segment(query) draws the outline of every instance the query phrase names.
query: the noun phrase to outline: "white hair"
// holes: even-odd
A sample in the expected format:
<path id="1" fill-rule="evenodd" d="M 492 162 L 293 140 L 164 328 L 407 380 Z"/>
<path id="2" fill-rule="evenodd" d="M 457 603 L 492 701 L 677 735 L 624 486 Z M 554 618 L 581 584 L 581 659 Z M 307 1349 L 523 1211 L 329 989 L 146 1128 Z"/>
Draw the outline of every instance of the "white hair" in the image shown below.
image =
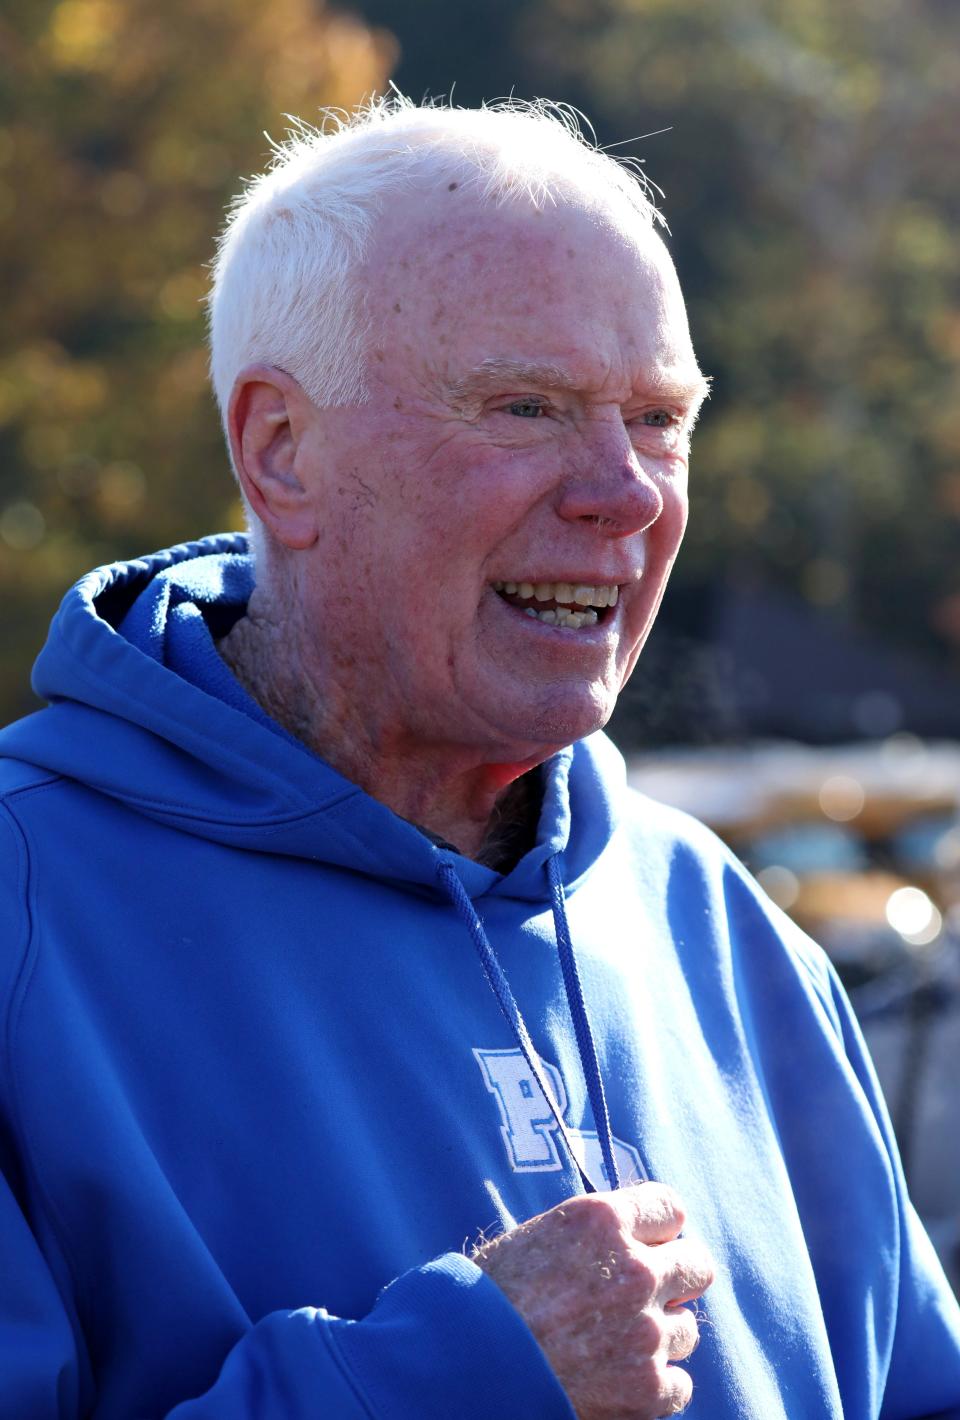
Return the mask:
<path id="1" fill-rule="evenodd" d="M 540 207 L 572 193 L 591 204 L 648 226 L 663 221 L 652 199 L 652 187 L 633 162 L 613 158 L 586 136 L 575 109 L 545 101 L 500 100 L 472 110 L 437 102 L 419 107 L 396 93 L 369 101 L 351 115 L 327 112 L 320 129 L 297 121 L 266 172 L 250 181 L 233 205 L 218 244 L 209 303 L 212 382 L 224 421 L 235 377 L 248 362 L 268 362 L 293 375 L 314 402 L 325 407 L 363 402 L 366 346 L 374 313 L 365 309 L 360 273 L 378 221 L 389 212 L 390 195 L 419 181 L 449 179 L 473 186 L 484 200 L 499 204 L 521 197 Z"/>

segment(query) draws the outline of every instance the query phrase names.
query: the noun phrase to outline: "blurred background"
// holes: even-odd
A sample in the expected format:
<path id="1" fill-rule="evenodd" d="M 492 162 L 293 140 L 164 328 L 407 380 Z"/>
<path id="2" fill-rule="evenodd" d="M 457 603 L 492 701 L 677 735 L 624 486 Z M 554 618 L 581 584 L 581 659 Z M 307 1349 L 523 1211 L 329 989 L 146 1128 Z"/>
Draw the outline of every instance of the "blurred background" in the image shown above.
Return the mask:
<path id="1" fill-rule="evenodd" d="M 639 160 L 660 188 L 701 362 L 715 385 L 695 440 L 690 532 L 659 624 L 611 727 L 638 786 L 706 818 L 748 862 L 772 897 L 827 947 L 852 992 L 892 1108 L 913 1190 L 955 1282 L 960 1281 L 960 559 L 960 187 L 960 7 L 946 0 L 596 0 L 359 0 L 349 9 L 303 0 L 7 0 L 0 21 L 0 258 L 5 306 L 0 331 L 0 722 L 34 708 L 27 672 L 63 590 L 88 567 L 240 523 L 205 368 L 202 304 L 214 234 L 241 177 L 262 169 L 290 114 L 315 120 L 321 105 L 349 106 L 392 80 L 414 98 L 449 95 L 463 105 L 506 94 L 559 98 L 582 108 L 611 152 Z"/>

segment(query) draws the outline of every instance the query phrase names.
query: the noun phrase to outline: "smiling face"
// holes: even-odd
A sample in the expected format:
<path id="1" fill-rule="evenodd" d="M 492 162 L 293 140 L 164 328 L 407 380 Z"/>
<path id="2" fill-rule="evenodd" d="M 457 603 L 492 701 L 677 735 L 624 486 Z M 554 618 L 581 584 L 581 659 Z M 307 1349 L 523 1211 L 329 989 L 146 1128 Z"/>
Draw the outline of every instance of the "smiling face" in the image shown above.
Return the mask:
<path id="1" fill-rule="evenodd" d="M 648 230 L 625 232 L 601 215 L 566 202 L 539 212 L 523 203 L 495 209 L 446 184 L 436 196 L 410 195 L 392 207 L 364 279 L 374 338 L 367 364 L 369 399 L 361 408 L 312 409 L 298 449 L 296 471 L 316 502 L 320 539 L 299 558 L 298 593 L 303 615 L 318 628 L 329 675 L 361 711 L 373 743 L 400 748 L 460 748 L 492 761 L 537 759 L 605 724 L 650 628 L 686 523 L 687 435 L 703 392 L 675 274 L 660 240 Z"/>

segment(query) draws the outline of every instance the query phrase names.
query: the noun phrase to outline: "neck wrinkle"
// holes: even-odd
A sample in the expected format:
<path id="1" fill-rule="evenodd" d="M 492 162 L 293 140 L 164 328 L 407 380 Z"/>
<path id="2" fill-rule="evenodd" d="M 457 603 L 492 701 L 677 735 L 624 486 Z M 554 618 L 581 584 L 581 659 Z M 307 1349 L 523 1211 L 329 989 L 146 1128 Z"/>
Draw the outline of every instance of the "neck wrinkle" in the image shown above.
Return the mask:
<path id="1" fill-rule="evenodd" d="M 315 637 L 306 642 L 297 616 L 277 616 L 265 591 L 256 586 L 245 613 L 216 647 L 224 662 L 246 691 L 268 715 L 341 774 L 408 821 L 453 844 L 463 854 L 502 873 L 516 864 L 534 841 L 539 818 L 540 780 L 528 771 L 499 793 L 481 786 L 483 762 L 461 766 L 436 758 L 378 752 L 366 723 L 337 687 L 335 667 L 322 664 Z M 290 605 L 298 605 L 291 588 Z"/>

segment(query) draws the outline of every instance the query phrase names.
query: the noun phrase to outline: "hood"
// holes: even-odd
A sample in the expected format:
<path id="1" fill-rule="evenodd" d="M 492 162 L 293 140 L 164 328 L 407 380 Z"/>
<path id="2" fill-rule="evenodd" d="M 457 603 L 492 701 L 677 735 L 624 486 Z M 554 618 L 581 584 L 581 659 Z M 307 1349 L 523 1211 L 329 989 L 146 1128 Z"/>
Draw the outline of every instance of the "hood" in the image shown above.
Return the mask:
<path id="1" fill-rule="evenodd" d="M 435 895 L 438 849 L 423 835 L 269 721 L 219 661 L 216 686 L 204 689 L 176 669 L 190 636 L 221 635 L 243 610 L 253 585 L 253 566 L 244 534 L 222 534 L 91 572 L 74 585 L 63 600 L 34 669 L 33 687 L 49 706 L 0 732 L 0 757 L 19 760 L 86 785 L 178 830 L 247 849 L 323 861 Z M 623 759 L 600 733 L 554 756 L 545 766 L 544 802 L 536 845 L 506 877 L 461 856 L 456 871 L 472 899 L 489 893 L 540 902 L 548 893 L 545 863 L 562 852 L 565 887 L 572 892 L 605 847 L 619 817 L 617 802 L 626 789 Z"/>

